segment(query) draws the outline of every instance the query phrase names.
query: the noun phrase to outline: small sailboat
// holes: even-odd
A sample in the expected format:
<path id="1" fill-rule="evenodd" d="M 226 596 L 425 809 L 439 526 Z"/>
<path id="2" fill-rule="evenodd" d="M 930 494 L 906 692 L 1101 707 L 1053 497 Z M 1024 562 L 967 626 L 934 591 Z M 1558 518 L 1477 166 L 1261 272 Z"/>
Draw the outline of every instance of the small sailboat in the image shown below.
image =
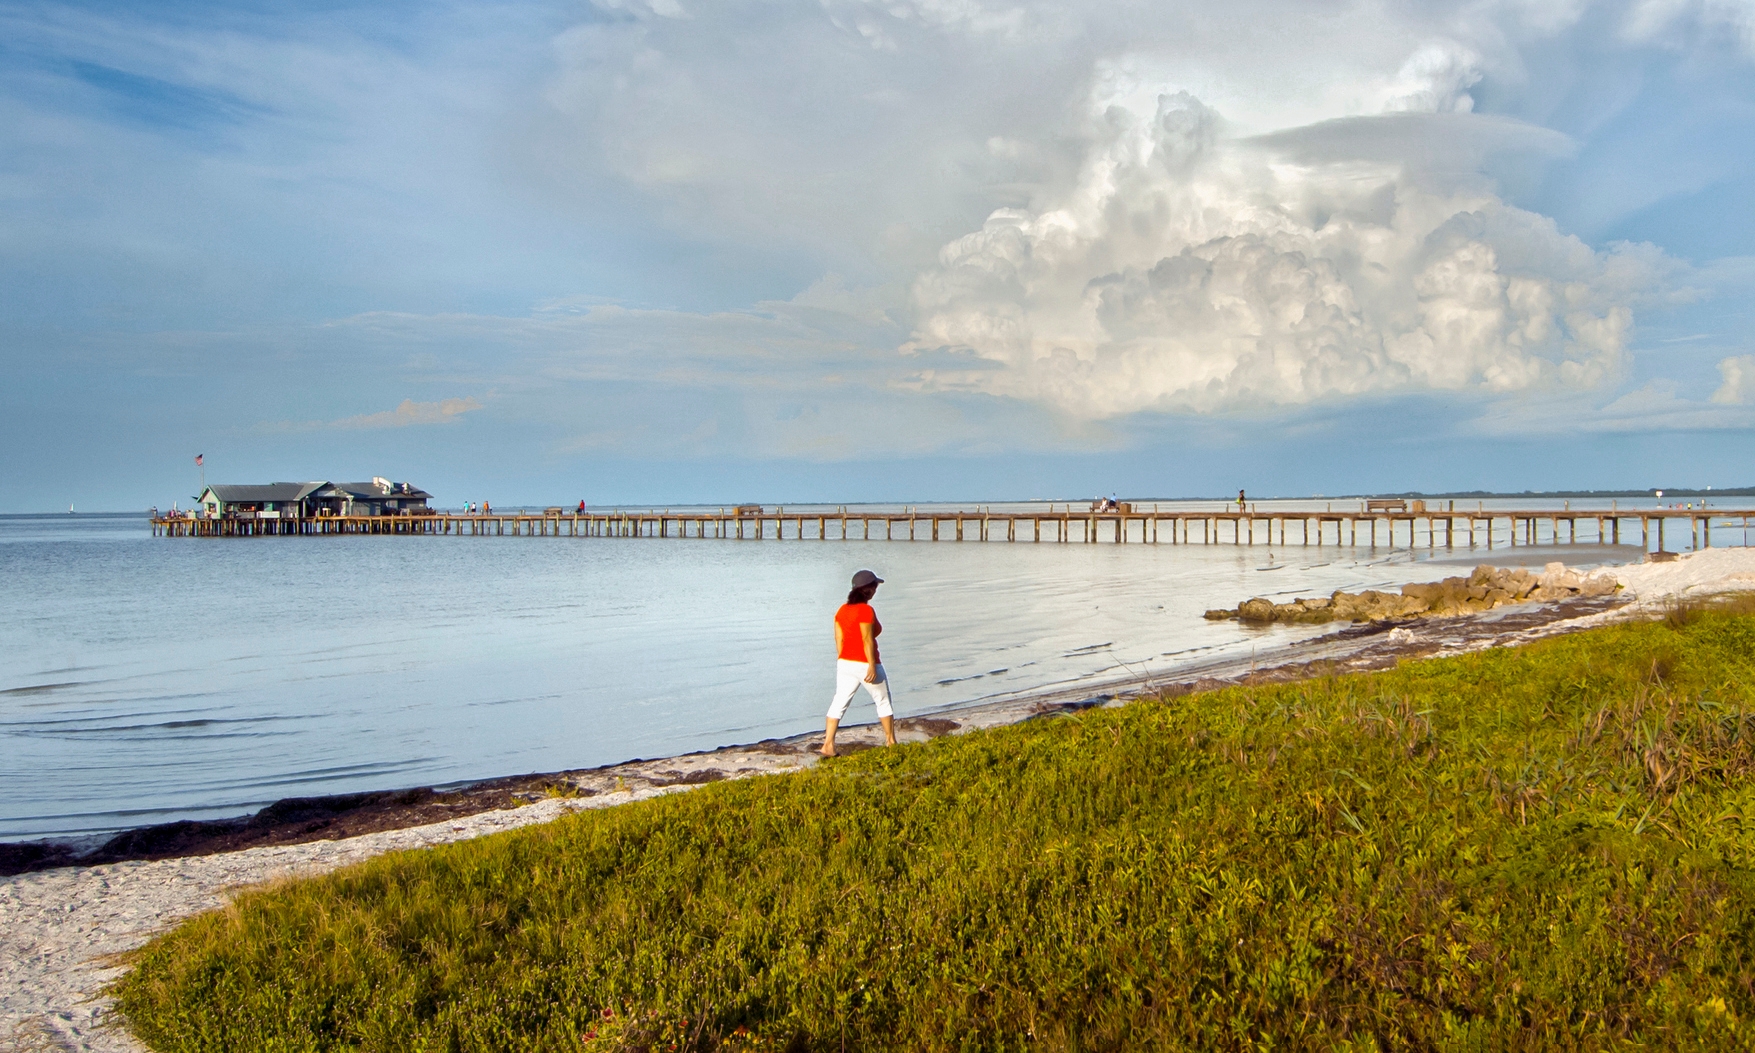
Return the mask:
<path id="1" fill-rule="evenodd" d="M 70 503 L 68 514 L 75 514 L 74 505 Z"/>

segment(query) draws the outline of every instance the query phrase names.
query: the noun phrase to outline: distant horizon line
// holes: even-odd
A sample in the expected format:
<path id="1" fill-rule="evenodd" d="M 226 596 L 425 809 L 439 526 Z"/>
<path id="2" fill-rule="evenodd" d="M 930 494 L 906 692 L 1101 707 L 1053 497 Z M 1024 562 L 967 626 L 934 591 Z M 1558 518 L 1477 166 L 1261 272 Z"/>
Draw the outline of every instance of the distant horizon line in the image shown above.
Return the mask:
<path id="1" fill-rule="evenodd" d="M 1755 486 L 1721 488 L 1707 487 L 1655 487 L 1638 490 L 1546 490 L 1500 491 L 1478 490 L 1429 492 L 1415 490 L 1301 495 L 1273 494 L 1246 499 L 1253 501 L 1327 501 L 1389 499 L 1416 499 L 1433 500 L 1535 498 L 1558 499 L 1607 499 L 1669 497 L 1755 497 Z M 961 502 L 950 500 L 880 500 L 846 501 L 805 500 L 761 502 L 764 506 L 852 507 L 882 505 L 1076 504 L 1092 500 L 1085 497 L 1047 497 L 1039 498 L 984 498 Z M 80 511 L 71 508 L 67 511 L 0 512 L 0 518 L 30 518 L 76 516 L 122 517 L 147 514 L 152 509 Z M 1154 496 L 1122 498 L 1130 503 L 1155 502 L 1235 502 L 1237 498 L 1227 495 L 1173 497 Z M 587 504 L 588 510 L 633 508 L 642 504 L 651 509 L 661 505 L 650 502 Z M 702 508 L 723 504 L 728 507 L 759 502 L 680 502 L 661 507 Z M 524 502 L 504 505 L 506 511 L 556 507 L 552 504 Z M 574 508 L 574 503 L 562 503 L 562 509 Z"/>

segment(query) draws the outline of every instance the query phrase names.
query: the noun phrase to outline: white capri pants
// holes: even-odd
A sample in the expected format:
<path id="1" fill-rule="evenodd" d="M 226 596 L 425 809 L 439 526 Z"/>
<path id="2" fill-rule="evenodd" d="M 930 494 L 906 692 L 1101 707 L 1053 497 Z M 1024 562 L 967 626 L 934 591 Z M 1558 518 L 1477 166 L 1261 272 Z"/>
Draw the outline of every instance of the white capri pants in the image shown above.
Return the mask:
<path id="1" fill-rule="evenodd" d="M 890 717 L 893 713 L 887 676 L 880 661 L 877 667 L 878 683 L 867 683 L 864 679 L 868 667 L 866 662 L 837 659 L 837 681 L 834 695 L 827 713 L 827 717 L 838 722 L 845 716 L 851 702 L 859 687 L 863 686 L 872 699 L 879 717 Z"/>

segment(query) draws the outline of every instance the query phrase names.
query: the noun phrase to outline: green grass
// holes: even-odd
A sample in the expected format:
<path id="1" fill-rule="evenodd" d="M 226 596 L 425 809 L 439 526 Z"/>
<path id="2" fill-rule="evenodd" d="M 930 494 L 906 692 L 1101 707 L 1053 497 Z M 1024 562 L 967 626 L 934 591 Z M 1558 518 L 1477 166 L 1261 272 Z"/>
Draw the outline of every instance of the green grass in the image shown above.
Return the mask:
<path id="1" fill-rule="evenodd" d="M 1755 1043 L 1755 617 L 1690 610 L 1665 619 L 1361 675 L 1180 697 L 857 755 L 809 773 L 733 782 L 456 845 L 383 857 L 327 877 L 254 892 L 151 943 L 116 989 L 126 1021 L 157 1050 L 688 1050 L 1523 1049 L 1748 1048 Z"/>

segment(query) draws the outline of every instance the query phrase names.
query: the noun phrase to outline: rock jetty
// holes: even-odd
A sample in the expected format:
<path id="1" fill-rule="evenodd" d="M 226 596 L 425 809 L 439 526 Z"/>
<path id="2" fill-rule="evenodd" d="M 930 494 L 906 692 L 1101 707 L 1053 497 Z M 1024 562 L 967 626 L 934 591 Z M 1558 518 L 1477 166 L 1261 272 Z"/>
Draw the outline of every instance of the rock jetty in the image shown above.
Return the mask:
<path id="1" fill-rule="evenodd" d="M 1300 598 L 1284 604 L 1258 597 L 1244 601 L 1235 609 L 1210 609 L 1204 616 L 1210 620 L 1236 619 L 1254 623 L 1324 623 L 1334 621 L 1372 622 L 1421 617 L 1455 616 L 1494 609 L 1507 604 L 1550 602 L 1611 594 L 1619 587 L 1613 574 L 1607 571 L 1585 575 L 1556 562 L 1547 564 L 1542 573 L 1481 565 L 1466 577 L 1450 577 L 1438 582 L 1408 584 L 1398 594 L 1369 589 L 1357 594 L 1338 590 L 1328 597 Z"/>

